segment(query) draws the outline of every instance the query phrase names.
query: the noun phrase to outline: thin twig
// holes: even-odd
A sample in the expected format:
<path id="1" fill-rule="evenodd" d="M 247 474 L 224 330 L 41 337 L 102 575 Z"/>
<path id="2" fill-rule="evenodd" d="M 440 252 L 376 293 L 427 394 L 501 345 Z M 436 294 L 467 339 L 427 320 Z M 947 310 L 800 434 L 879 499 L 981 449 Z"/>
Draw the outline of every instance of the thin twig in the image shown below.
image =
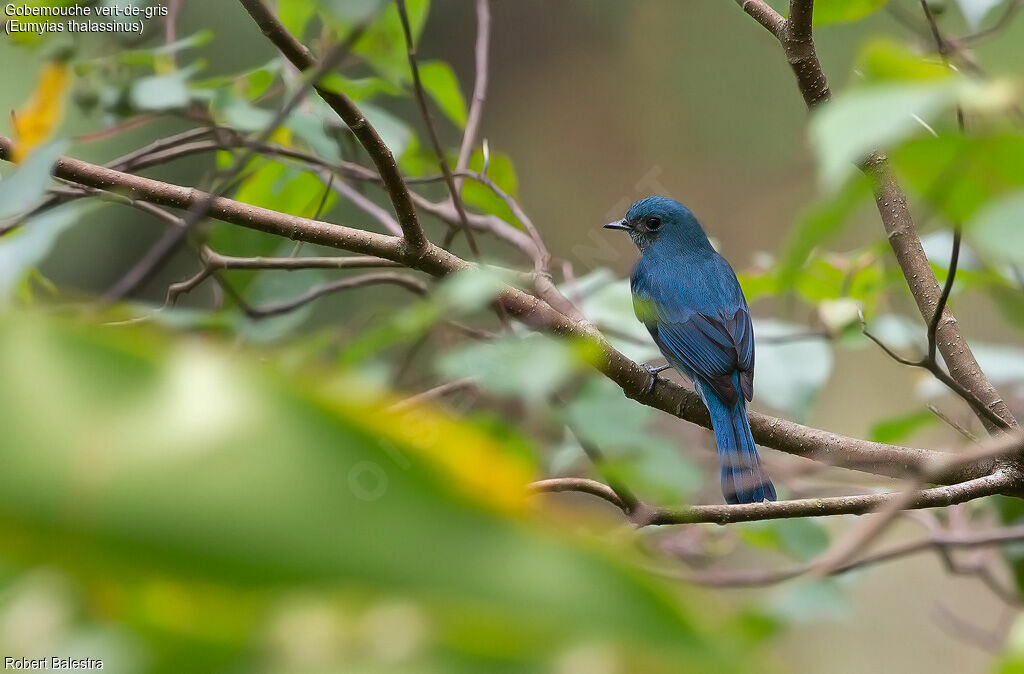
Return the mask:
<path id="1" fill-rule="evenodd" d="M 452 203 L 457 213 L 471 252 L 474 258 L 479 259 L 480 253 L 471 228 L 468 222 L 458 187 L 455 182 L 430 112 L 426 94 L 421 80 L 414 41 L 409 21 L 405 0 L 396 0 L 398 10 L 406 43 L 408 59 L 412 76 L 415 97 L 423 119 L 431 145 L 446 183 Z"/>

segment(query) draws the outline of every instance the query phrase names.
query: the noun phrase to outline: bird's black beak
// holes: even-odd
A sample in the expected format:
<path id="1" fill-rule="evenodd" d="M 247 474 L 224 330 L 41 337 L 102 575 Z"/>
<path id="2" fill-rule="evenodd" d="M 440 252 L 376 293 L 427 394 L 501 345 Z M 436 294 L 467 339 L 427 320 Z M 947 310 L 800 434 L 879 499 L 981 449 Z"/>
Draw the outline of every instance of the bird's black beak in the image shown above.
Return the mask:
<path id="1" fill-rule="evenodd" d="M 615 229 L 628 231 L 632 229 L 627 220 L 624 219 L 622 220 L 608 223 L 603 226 L 603 228 L 608 229 Z"/>

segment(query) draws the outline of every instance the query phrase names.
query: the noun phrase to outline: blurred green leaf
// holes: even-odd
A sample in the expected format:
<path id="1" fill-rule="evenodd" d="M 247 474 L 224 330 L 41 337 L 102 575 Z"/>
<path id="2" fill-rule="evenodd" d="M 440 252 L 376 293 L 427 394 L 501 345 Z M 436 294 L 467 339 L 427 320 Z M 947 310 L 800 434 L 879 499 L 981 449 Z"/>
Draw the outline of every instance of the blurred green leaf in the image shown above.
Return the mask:
<path id="1" fill-rule="evenodd" d="M 605 377 L 590 377 L 571 399 L 564 410 L 566 417 L 574 430 L 585 440 L 595 444 L 607 451 L 620 451 L 624 449 L 643 449 L 649 435 L 647 427 L 653 417 L 653 410 L 625 397 L 619 387 Z"/>
<path id="2" fill-rule="evenodd" d="M 818 108 L 812 116 L 809 132 L 811 143 L 818 161 L 822 186 L 831 191 L 837 189 L 852 172 L 855 164 L 875 149 L 884 149 L 918 132 L 926 131 L 936 116 L 959 103 L 978 109 L 1003 106 L 1007 103 L 1009 88 L 1002 82 L 980 82 L 964 78 L 948 78 L 926 82 L 890 83 L 851 89 L 836 96 L 828 103 Z"/>
<path id="3" fill-rule="evenodd" d="M 359 78 L 347 78 L 335 72 L 329 74 L 321 80 L 321 86 L 329 90 L 344 93 L 356 102 L 370 99 L 380 94 L 398 96 L 403 93 L 402 89 L 386 79 L 374 76 Z"/>
<path id="4" fill-rule="evenodd" d="M 278 0 L 277 5 L 278 17 L 284 25 L 286 29 L 300 41 L 304 38 L 309 21 L 315 16 L 318 2 L 314 0 Z"/>
<path id="5" fill-rule="evenodd" d="M 473 377 L 481 387 L 498 395 L 515 395 L 534 403 L 544 402 L 550 394 L 567 382 L 570 376 L 580 368 L 581 362 L 575 351 L 568 344 L 535 333 L 520 337 L 502 337 L 489 342 L 473 343 L 441 355 L 437 366 L 441 375 L 449 379 Z"/>
<path id="6" fill-rule="evenodd" d="M 954 72 L 937 56 L 924 57 L 910 51 L 903 43 L 884 38 L 871 40 L 863 47 L 858 55 L 855 71 L 863 76 L 867 82 L 929 80 L 950 77 Z"/>
<path id="7" fill-rule="evenodd" d="M 863 18 L 882 8 L 888 0 L 817 0 L 814 6 L 814 25 L 818 26 L 855 21 Z"/>
<path id="8" fill-rule="evenodd" d="M 0 221 L 27 211 L 43 198 L 51 183 L 51 173 L 56 160 L 64 153 L 68 146 L 67 141 L 55 141 L 35 148 L 22 163 L 14 166 L 12 171 L 0 180 Z"/>
<path id="9" fill-rule="evenodd" d="M 430 300 L 437 304 L 440 311 L 446 313 L 453 309 L 461 316 L 480 310 L 490 305 L 507 285 L 515 285 L 512 274 L 505 270 L 493 266 L 479 265 L 447 275 L 437 286 Z"/>
<path id="10" fill-rule="evenodd" d="M 979 212 L 975 216 L 965 229 L 966 234 L 976 250 L 992 262 L 1010 264 L 1024 269 L 1024 190 L 1009 195 L 989 204 Z"/>
<path id="11" fill-rule="evenodd" d="M 882 420 L 873 425 L 870 432 L 870 437 L 872 441 L 885 443 L 896 444 L 906 440 L 918 431 L 936 424 L 938 418 L 929 411 L 923 410 Z"/>
<path id="12" fill-rule="evenodd" d="M 466 103 L 457 78 L 451 67 L 447 63 L 440 61 L 427 61 L 419 64 L 419 68 L 423 87 L 426 92 L 450 120 L 460 128 L 465 127 L 467 120 L 467 114 Z"/>
<path id="13" fill-rule="evenodd" d="M 827 578 L 819 580 L 802 579 L 780 588 L 771 605 L 771 613 L 787 623 L 819 624 L 823 619 L 841 620 L 847 617 L 849 612 L 849 602 L 835 581 Z"/>
<path id="14" fill-rule="evenodd" d="M 165 110 L 185 107 L 190 102 L 190 95 L 187 83 L 189 73 L 184 70 L 177 70 L 167 74 L 150 76 L 138 79 L 132 83 L 130 91 L 131 103 L 139 110 Z"/>
<path id="15" fill-rule="evenodd" d="M 414 136 L 405 122 L 384 109 L 363 101 L 360 108 L 369 121 L 376 129 L 385 143 L 395 156 L 400 156 L 409 145 Z"/>
<path id="16" fill-rule="evenodd" d="M 303 217 L 313 217 L 326 193 L 326 185 L 315 174 L 297 170 L 282 163 L 259 158 L 251 161 L 247 168 L 248 177 L 241 183 L 234 198 L 241 202 Z M 210 228 L 209 242 L 212 248 L 222 254 L 251 257 L 270 255 L 281 246 L 281 238 L 265 233 L 220 222 L 212 222 Z M 333 191 L 326 195 L 325 211 L 332 207 L 338 197 Z"/>
<path id="17" fill-rule="evenodd" d="M 817 0 L 814 4 L 813 26 L 818 26 L 855 21 L 870 15 L 885 5 L 888 0 Z M 788 14 L 788 0 L 769 0 L 769 4 L 784 16 Z"/>
<path id="18" fill-rule="evenodd" d="M 780 290 L 792 288 L 808 257 L 814 249 L 839 233 L 856 208 L 861 203 L 871 194 L 869 184 L 866 178 L 858 178 L 847 183 L 843 190 L 833 197 L 818 203 L 801 216 L 795 227 L 790 230 L 776 273 Z"/>
<path id="19" fill-rule="evenodd" d="M 832 348 L 826 340 L 815 336 L 794 338 L 808 331 L 805 327 L 772 320 L 763 319 L 754 321 L 755 338 L 758 348 L 755 364 L 755 395 L 757 400 L 794 416 L 799 419 L 805 417 L 818 393 L 828 380 L 833 364 Z"/>
<path id="20" fill-rule="evenodd" d="M 521 228 L 522 226 L 506 204 L 487 187 L 468 178 L 463 184 L 462 197 L 465 202 L 476 207 L 485 213 L 492 214 Z M 491 150 L 486 174 L 499 188 L 514 199 L 518 192 L 518 178 L 511 158 L 505 154 Z M 483 172 L 483 151 L 474 151 L 469 164 L 469 170 L 477 172 Z"/>
<path id="21" fill-rule="evenodd" d="M 657 666 L 643 671 L 729 671 L 713 642 L 667 588 L 535 521 L 526 510 L 525 487 L 531 473 L 520 452 L 508 452 L 495 440 L 425 407 L 389 413 L 385 402 L 367 398 L 355 380 L 326 388 L 315 380 L 290 381 L 248 364 L 246 358 L 197 342 L 172 347 L 150 329 L 97 330 L 27 316 L 0 322 L 0 422 L 6 439 L 0 446 L 0 539 L 7 564 L 49 564 L 109 588 L 104 620 L 125 620 L 131 611 L 145 610 L 188 643 L 203 639 L 216 624 L 244 663 L 261 654 L 262 642 L 245 636 L 263 622 L 270 590 L 306 587 L 312 596 L 330 599 L 333 587 L 363 588 L 380 596 L 398 593 L 416 598 L 439 643 L 473 657 L 507 657 L 508 644 L 516 643 L 516 657 L 551 657 L 581 640 L 598 639 L 627 653 L 638 650 Z M 187 631 L 193 605 L 216 610 L 198 631 Z M 151 588 L 148 602 L 122 601 L 133 586 Z M 148 650 L 158 665 L 175 650 Z M 62 410 L 61 424 L 45 423 L 55 407 Z M 153 638 L 153 627 L 134 633 L 141 640 Z M 177 671 L 202 667 L 185 661 Z"/>
<path id="22" fill-rule="evenodd" d="M 738 528 L 738 532 L 745 542 L 760 548 L 780 551 L 797 560 L 806 561 L 820 554 L 828 547 L 829 536 L 825 528 L 818 521 L 802 518 L 748 523 Z"/>
<path id="23" fill-rule="evenodd" d="M 0 238 L 0 307 L 7 303 L 23 277 L 44 260 L 49 254 L 61 233 L 78 222 L 84 214 L 98 205 L 95 201 L 75 201 L 47 211 L 27 220 L 20 230 Z M 4 184 L 0 183 L 0 192 Z"/>
<path id="24" fill-rule="evenodd" d="M 952 135 L 910 140 L 892 153 L 892 158 L 902 178 L 954 222 L 967 222 L 981 206 L 994 197 L 1024 187 L 1024 134 L 971 134 L 970 136 Z"/>
<path id="25" fill-rule="evenodd" d="M 955 0 L 961 11 L 969 27 L 972 31 L 978 29 L 981 25 L 983 20 L 989 12 L 997 6 L 1003 4 L 1004 0 Z"/>
<path id="26" fill-rule="evenodd" d="M 386 78 L 395 83 L 407 82 L 411 76 L 405 39 L 396 3 L 389 2 L 382 5 L 378 2 L 363 0 L 327 0 L 323 3 L 328 9 L 328 18 L 343 34 L 382 7 L 377 16 L 353 47 L 353 51 L 361 56 Z M 429 11 L 429 0 L 406 0 L 406 4 L 413 41 L 417 45 Z"/>

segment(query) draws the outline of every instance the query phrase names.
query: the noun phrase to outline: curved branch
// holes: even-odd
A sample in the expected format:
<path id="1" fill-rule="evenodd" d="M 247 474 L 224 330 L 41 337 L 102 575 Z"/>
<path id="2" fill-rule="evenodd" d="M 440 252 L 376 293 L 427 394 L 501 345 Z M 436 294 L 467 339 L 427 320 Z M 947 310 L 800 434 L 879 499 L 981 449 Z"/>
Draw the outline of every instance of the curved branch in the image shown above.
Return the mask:
<path id="1" fill-rule="evenodd" d="M 376 272 L 330 282 L 315 286 L 296 298 L 275 304 L 258 307 L 250 307 L 244 311 L 251 318 L 265 318 L 290 312 L 327 295 L 342 291 L 371 285 L 390 284 L 405 288 L 419 295 L 425 295 L 428 289 L 425 283 L 408 275 L 392 272 Z"/>
<path id="2" fill-rule="evenodd" d="M 702 505 L 658 508 L 648 507 L 643 524 L 655 526 L 705 523 L 724 524 L 779 519 L 831 516 L 848 514 L 859 515 L 870 513 L 894 501 L 907 498 L 903 491 L 876 494 L 804 499 L 769 502 L 723 505 Z M 907 501 L 904 509 L 918 509 L 948 506 L 1003 492 L 1010 488 L 1014 481 L 1012 474 L 1001 472 L 956 484 L 917 491 Z M 557 478 L 531 483 L 530 490 L 537 492 L 580 491 L 598 496 L 616 505 L 628 516 L 631 512 L 620 499 L 613 500 L 614 492 L 610 487 L 594 481 L 577 478 Z"/>

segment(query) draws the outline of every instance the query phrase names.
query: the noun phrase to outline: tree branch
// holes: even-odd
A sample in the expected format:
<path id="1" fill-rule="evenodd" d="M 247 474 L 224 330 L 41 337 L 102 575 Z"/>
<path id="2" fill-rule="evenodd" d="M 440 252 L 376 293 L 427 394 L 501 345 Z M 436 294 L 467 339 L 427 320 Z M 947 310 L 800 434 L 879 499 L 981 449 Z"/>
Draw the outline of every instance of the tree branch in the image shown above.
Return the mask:
<path id="1" fill-rule="evenodd" d="M 654 526 L 706 523 L 720 524 L 806 517 L 818 517 L 850 514 L 859 515 L 870 513 L 896 500 L 905 498 L 904 492 L 889 492 L 878 494 L 802 499 L 782 501 L 724 505 L 702 505 L 654 508 L 649 506 L 642 524 Z M 1003 492 L 1011 488 L 1014 482 L 1010 473 L 999 472 L 957 484 L 915 491 L 906 503 L 904 509 L 918 509 L 948 506 Z M 598 482 L 576 478 L 555 478 L 532 483 L 529 488 L 534 492 L 580 491 L 598 496 L 614 504 L 628 516 L 633 508 L 627 508 L 608 486 Z"/>
<path id="2" fill-rule="evenodd" d="M 1004 528 L 966 533 L 937 532 L 924 539 L 900 543 L 871 554 L 848 561 L 830 570 L 828 575 L 837 575 L 868 566 L 888 562 L 931 549 L 945 551 L 952 549 L 968 549 L 997 546 L 1024 540 L 1024 525 Z M 801 576 L 810 571 L 808 563 L 791 568 L 775 570 L 726 571 L 695 574 L 688 574 L 671 571 L 660 571 L 663 575 L 696 584 L 714 587 L 761 587 L 775 584 Z"/>
<path id="3" fill-rule="evenodd" d="M 860 163 L 858 168 L 872 180 L 877 208 L 889 241 L 910 290 L 925 321 L 930 321 L 939 304 L 941 290 L 923 249 L 907 204 L 907 197 L 890 171 L 886 157 L 876 150 Z M 812 26 L 813 0 L 790 0 L 790 19 L 779 29 L 776 21 L 759 8 L 756 15 L 744 0 L 735 0 L 741 7 L 777 36 L 797 81 L 799 90 L 808 108 L 812 109 L 830 100 L 831 94 L 814 46 Z M 1017 423 L 1005 402 L 981 369 L 960 330 L 953 312 L 946 306 L 942 311 L 937 330 L 938 349 L 947 365 L 951 378 L 982 401 L 984 406 L 1013 428 Z M 982 413 L 980 419 L 990 432 L 1000 428 Z"/>

